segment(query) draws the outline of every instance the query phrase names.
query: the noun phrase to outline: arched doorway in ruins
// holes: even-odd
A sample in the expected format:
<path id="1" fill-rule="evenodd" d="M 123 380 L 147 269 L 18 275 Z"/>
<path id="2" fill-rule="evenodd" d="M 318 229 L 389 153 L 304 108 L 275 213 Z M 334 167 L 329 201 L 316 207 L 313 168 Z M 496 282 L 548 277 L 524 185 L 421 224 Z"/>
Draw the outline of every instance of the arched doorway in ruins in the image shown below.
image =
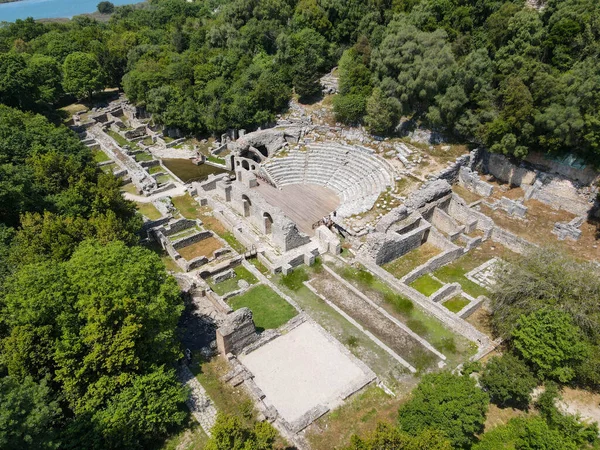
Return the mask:
<path id="1" fill-rule="evenodd" d="M 264 214 L 263 212 L 264 230 L 264 234 L 271 234 L 272 230 L 273 219 L 271 215 L 267 212 L 265 212 Z"/>
<path id="2" fill-rule="evenodd" d="M 244 217 L 246 217 L 250 216 L 250 214 L 251 202 L 248 196 L 244 194 L 243 196 L 242 194 L 243 209 L 243 213 Z"/>

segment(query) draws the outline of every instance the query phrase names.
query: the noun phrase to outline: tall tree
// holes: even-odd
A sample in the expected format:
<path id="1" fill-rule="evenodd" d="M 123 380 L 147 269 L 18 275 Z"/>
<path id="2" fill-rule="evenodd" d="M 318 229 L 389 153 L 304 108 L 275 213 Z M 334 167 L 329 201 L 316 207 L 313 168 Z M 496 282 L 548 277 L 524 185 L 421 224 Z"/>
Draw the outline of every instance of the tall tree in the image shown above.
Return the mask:
<path id="1" fill-rule="evenodd" d="M 74 95 L 79 98 L 87 96 L 91 103 L 93 92 L 103 89 L 105 77 L 103 71 L 94 55 L 89 53 L 75 52 L 68 55 L 65 60 L 63 65 L 64 77 L 63 83 L 65 91 Z"/>
<path id="2" fill-rule="evenodd" d="M 413 390 L 411 399 L 400 408 L 398 420 L 401 429 L 415 436 L 428 429 L 438 430 L 448 437 L 453 446 L 460 448 L 467 447 L 476 441 L 476 435 L 482 432 L 489 400 L 488 395 L 476 386 L 475 381 L 471 377 L 453 375 L 447 372 L 443 372 L 435 374 L 428 374 L 424 376 L 418 386 Z"/>

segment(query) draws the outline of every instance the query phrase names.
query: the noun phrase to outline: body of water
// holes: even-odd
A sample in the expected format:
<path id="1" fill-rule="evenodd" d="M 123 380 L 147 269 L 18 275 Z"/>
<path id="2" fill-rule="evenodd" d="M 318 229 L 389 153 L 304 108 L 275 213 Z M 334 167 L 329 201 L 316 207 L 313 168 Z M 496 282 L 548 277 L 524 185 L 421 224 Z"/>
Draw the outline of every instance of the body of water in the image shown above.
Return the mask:
<path id="1" fill-rule="evenodd" d="M 97 11 L 97 4 L 102 0 L 22 0 L 15 2 L 0 4 L 0 22 L 4 21 L 13 22 L 18 19 L 25 19 L 32 16 L 34 19 L 57 18 L 70 18 L 76 15 L 87 13 L 91 13 Z M 117 6 L 128 4 L 138 3 L 141 0 L 109 0 Z"/>

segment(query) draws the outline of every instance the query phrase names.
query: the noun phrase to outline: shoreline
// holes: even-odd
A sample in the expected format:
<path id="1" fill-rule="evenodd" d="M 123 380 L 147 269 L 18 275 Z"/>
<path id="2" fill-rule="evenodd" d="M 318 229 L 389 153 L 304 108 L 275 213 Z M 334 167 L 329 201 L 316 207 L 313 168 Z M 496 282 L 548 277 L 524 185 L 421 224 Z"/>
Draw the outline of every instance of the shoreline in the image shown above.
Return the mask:
<path id="1" fill-rule="evenodd" d="M 93 7 L 91 4 L 87 12 L 78 12 L 71 11 L 67 4 L 67 8 L 62 8 L 64 2 L 51 0 L 0 0 L 0 23 L 14 23 L 18 20 L 24 20 L 32 16 L 35 22 L 48 23 L 64 23 L 69 21 L 78 16 L 84 16 L 100 22 L 107 22 L 110 18 L 112 14 L 103 14 L 97 11 L 97 5 L 94 0 Z M 135 8 L 142 8 L 148 4 L 147 0 L 127 0 L 123 3 L 117 0 L 112 0 L 115 4 L 115 10 L 124 6 L 131 6 Z M 35 11 L 31 11 L 31 14 L 25 15 L 27 10 L 27 6 L 20 6 L 29 3 L 33 3 L 42 5 L 46 5 L 43 12 L 37 11 L 39 15 L 48 15 L 45 17 L 35 16 Z M 54 17 L 47 5 L 56 3 L 57 9 L 61 10 L 64 15 Z M 3 18 L 2 13 L 3 9 L 7 12 L 8 18 Z M 10 15 L 10 11 L 20 11 L 23 15 L 18 13 Z M 128 1 L 134 1 L 129 4 Z M 26 11 L 22 11 L 24 7 Z"/>

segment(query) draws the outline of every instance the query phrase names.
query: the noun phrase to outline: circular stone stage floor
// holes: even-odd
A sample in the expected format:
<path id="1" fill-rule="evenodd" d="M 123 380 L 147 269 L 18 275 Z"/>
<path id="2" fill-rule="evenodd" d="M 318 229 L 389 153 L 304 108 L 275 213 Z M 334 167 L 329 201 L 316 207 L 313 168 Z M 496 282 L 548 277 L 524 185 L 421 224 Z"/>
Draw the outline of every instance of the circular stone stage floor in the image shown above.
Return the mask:
<path id="1" fill-rule="evenodd" d="M 259 182 L 259 186 L 252 189 L 258 191 L 268 203 L 281 209 L 287 217 L 296 223 L 300 231 L 310 236 L 314 236 L 314 231 L 312 225 L 335 210 L 340 204 L 340 200 L 336 193 L 330 189 L 322 186 L 311 184 L 297 184 L 287 185 L 279 189 L 275 188 L 267 183 Z"/>

